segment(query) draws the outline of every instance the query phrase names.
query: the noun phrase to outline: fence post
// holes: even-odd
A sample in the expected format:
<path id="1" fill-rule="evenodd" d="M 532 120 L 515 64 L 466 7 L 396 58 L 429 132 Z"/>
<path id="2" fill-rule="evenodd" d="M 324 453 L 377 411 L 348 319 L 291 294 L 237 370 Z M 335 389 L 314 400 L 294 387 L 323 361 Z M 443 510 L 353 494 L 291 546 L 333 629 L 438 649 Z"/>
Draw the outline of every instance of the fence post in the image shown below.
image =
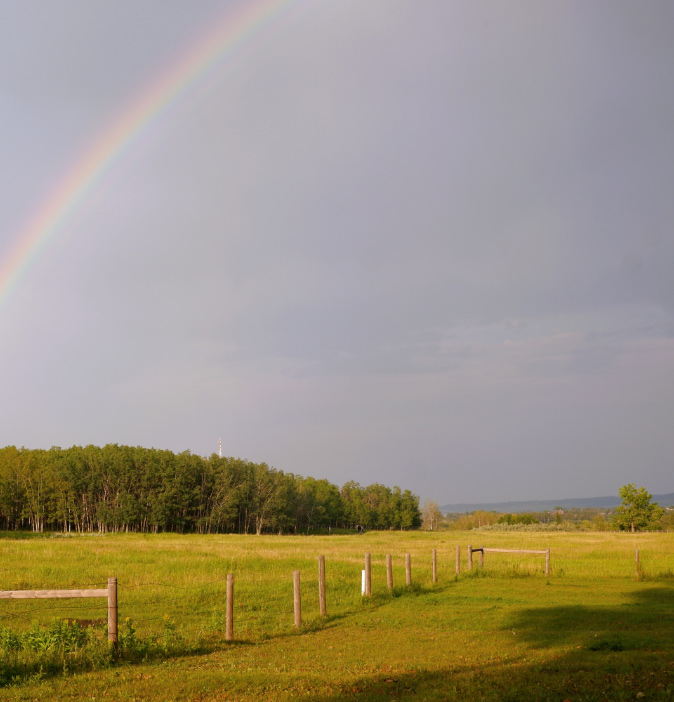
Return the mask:
<path id="1" fill-rule="evenodd" d="M 365 597 L 371 597 L 371 555 L 369 552 L 365 554 Z"/>
<path id="2" fill-rule="evenodd" d="M 460 545 L 456 545 L 456 564 L 455 571 L 457 576 L 461 575 L 460 574 Z"/>
<path id="3" fill-rule="evenodd" d="M 550 550 L 549 546 L 546 550 L 545 572 L 546 577 L 550 577 Z"/>
<path id="4" fill-rule="evenodd" d="M 232 641 L 233 637 L 233 631 L 234 591 L 234 577 L 232 573 L 227 573 L 226 600 L 226 641 Z"/>
<path id="5" fill-rule="evenodd" d="M 318 559 L 319 569 L 319 606 L 320 616 L 325 617 L 327 616 L 326 598 L 325 566 L 325 555 L 320 555 Z"/>
<path id="6" fill-rule="evenodd" d="M 117 592 L 117 577 L 108 577 L 108 640 L 113 646 L 116 649 L 118 645 L 118 615 Z"/>
<path id="7" fill-rule="evenodd" d="M 294 595 L 294 623 L 295 627 L 300 628 L 301 626 L 301 605 L 300 582 L 300 570 L 294 570 L 293 573 Z"/>
<path id="8" fill-rule="evenodd" d="M 432 581 L 434 584 L 437 583 L 437 553 L 436 549 L 432 549 Z"/>
<path id="9" fill-rule="evenodd" d="M 484 546 L 482 546 L 480 551 L 479 560 L 479 566 L 482 567 L 484 566 Z"/>
<path id="10" fill-rule="evenodd" d="M 473 567 L 473 555 L 472 546 L 468 544 L 468 570 L 471 571 Z"/>
<path id="11" fill-rule="evenodd" d="M 637 581 L 641 581 L 642 576 L 642 572 L 640 562 L 640 558 L 639 549 L 637 548 L 635 552 L 635 573 Z"/>
<path id="12" fill-rule="evenodd" d="M 408 552 L 405 556 L 406 576 L 406 584 L 408 587 L 412 585 L 411 566 L 411 556 Z"/>
<path id="13" fill-rule="evenodd" d="M 389 591 L 393 591 L 393 581 L 392 562 L 392 558 L 391 554 L 387 554 L 386 557 L 387 586 Z"/>

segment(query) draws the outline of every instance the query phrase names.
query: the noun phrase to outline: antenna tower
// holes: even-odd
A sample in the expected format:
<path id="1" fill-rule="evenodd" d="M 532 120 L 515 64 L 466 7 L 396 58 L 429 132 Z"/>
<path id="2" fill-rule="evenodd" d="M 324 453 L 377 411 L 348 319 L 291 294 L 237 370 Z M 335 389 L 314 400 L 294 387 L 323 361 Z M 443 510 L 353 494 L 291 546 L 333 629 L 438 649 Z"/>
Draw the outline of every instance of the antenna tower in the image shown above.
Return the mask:
<path id="1" fill-rule="evenodd" d="M 221 459 L 222 456 L 222 440 L 220 437 L 218 440 L 218 454 Z"/>

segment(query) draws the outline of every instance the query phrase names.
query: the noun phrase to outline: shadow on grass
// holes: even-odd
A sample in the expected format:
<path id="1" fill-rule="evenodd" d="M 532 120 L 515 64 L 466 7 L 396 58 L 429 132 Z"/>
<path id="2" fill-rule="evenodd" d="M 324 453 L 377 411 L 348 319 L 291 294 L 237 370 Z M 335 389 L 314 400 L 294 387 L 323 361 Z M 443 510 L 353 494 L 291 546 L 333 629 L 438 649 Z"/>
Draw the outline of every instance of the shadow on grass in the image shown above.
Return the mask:
<path id="1" fill-rule="evenodd" d="M 51 533 L 44 533 L 28 531 L 0 531 L 0 540 L 17 540 L 40 539 L 51 538 Z"/>
<path id="2" fill-rule="evenodd" d="M 388 700 L 484 700 L 488 701 L 555 700 L 674 700 L 674 653 L 671 636 L 674 625 L 674 587 L 657 587 L 635 593 L 625 605 L 602 608 L 581 606 L 538 608 L 521 612 L 507 621 L 504 627 L 534 650 L 567 648 L 564 655 L 552 655 L 542 662 L 532 663 L 522 655 L 469 665 L 462 661 L 441 670 L 415 670 L 402 673 L 359 678 L 343 684 L 330 695 L 302 698 L 315 702 L 335 702 L 344 699 L 372 702 Z"/>
<path id="3" fill-rule="evenodd" d="M 105 641 L 97 645 L 92 645 L 73 651 L 58 649 L 39 651 L 21 651 L 13 653 L 5 653 L 0 664 L 0 689 L 15 685 L 43 681 L 66 675 L 106 669 L 113 667 L 206 655 L 223 648 L 222 644 L 215 642 L 202 642 L 183 646 L 179 643 L 167 648 L 153 647 L 143 653 L 139 650 L 113 651 Z M 233 641 L 226 646 L 250 646 L 254 644 L 244 641 Z"/>
<path id="4" fill-rule="evenodd" d="M 270 641 L 292 638 L 337 627 L 343 622 L 375 611 L 403 595 L 420 595 L 429 591 L 424 588 L 417 586 L 410 588 L 399 588 L 392 593 L 378 593 L 371 598 L 364 598 L 349 611 L 306 620 L 300 628 L 289 627 L 254 637 L 244 630 L 234 631 L 240 637 L 226 643 L 223 631 L 203 631 L 192 640 L 178 630 L 168 635 L 170 643 L 162 642 L 161 637 L 137 635 L 130 619 L 120 627 L 120 646 L 116 653 L 109 649 L 102 629 L 97 629 L 97 639 L 75 651 L 66 651 L 59 647 L 34 650 L 22 649 L 0 653 L 0 688 L 30 682 L 42 681 L 69 674 L 85 672 L 120 666 L 130 666 L 178 658 L 185 659 L 201 656 L 232 648 L 244 648 L 260 646 Z"/>
<path id="5" fill-rule="evenodd" d="M 227 642 L 223 631 L 203 632 L 192 641 L 177 631 L 168 645 L 154 636 L 142 637 L 128 634 L 128 624 L 120 629 L 120 645 L 116 652 L 108 646 L 103 628 L 95 628 L 97 638 L 77 650 L 66 650 L 60 647 L 31 650 L 25 649 L 0 652 L 0 689 L 11 686 L 44 681 L 65 675 L 92 671 L 121 666 L 130 666 L 174 659 L 187 659 L 233 648 L 245 648 L 261 646 L 270 641 L 296 637 L 337 627 L 340 623 L 366 611 L 371 612 L 391 601 L 392 597 L 388 596 L 375 602 L 367 602 L 353 611 L 306 620 L 300 628 L 287 628 L 274 633 L 264 634 L 256 639 L 243 637 Z"/>

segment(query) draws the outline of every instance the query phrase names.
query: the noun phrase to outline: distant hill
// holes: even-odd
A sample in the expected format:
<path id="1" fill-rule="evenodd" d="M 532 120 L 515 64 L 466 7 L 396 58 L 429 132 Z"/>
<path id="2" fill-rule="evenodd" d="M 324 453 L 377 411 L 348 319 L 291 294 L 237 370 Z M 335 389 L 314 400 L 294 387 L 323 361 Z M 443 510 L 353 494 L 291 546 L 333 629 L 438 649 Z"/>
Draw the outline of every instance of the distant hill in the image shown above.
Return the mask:
<path id="1" fill-rule="evenodd" d="M 523 501 L 516 501 L 492 503 L 468 503 L 448 504 L 439 507 L 443 513 L 464 513 L 479 510 L 513 513 L 549 511 L 558 506 L 564 509 L 593 507 L 612 508 L 621 504 L 621 499 L 616 496 L 604 496 L 606 497 L 578 498 L 555 500 Z M 663 507 L 674 505 L 674 493 L 653 495 L 652 501 Z"/>

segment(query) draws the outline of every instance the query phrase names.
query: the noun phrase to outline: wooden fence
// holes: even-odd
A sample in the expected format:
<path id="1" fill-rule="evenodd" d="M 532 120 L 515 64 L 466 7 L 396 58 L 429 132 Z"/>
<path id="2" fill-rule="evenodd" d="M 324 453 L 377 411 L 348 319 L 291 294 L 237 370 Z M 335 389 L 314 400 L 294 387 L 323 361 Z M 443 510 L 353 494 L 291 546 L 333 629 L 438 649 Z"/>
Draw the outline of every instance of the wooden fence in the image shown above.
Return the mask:
<path id="1" fill-rule="evenodd" d="M 75 598 L 108 598 L 108 640 L 114 646 L 118 646 L 118 619 L 117 578 L 109 577 L 107 589 L 44 590 L 22 590 L 0 591 L 0 599 L 52 599 Z M 509 549 L 467 546 L 468 571 L 473 569 L 473 553 L 479 553 L 479 566 L 484 566 L 484 557 L 486 553 L 525 554 L 545 555 L 545 576 L 550 577 L 550 548 L 543 550 Z M 232 641 L 234 636 L 234 575 L 230 572 L 226 577 L 226 608 L 225 631 L 226 641 Z M 318 577 L 319 611 L 321 617 L 327 617 L 325 556 L 321 554 L 318 558 Z M 293 570 L 294 625 L 298 628 L 302 626 L 301 603 L 301 571 Z M 372 561 L 370 553 L 365 553 L 364 566 L 362 573 L 362 596 L 372 597 Z M 393 589 L 393 559 L 391 554 L 386 554 L 385 561 L 387 587 L 390 593 Z M 411 554 L 407 553 L 404 556 L 406 586 L 411 587 L 412 581 Z M 433 549 L 431 553 L 432 583 L 438 583 L 437 550 Z M 637 580 L 641 580 L 643 575 L 638 548 L 635 553 L 635 567 Z M 461 554 L 460 546 L 456 545 L 455 575 L 460 575 Z"/>
<path id="2" fill-rule="evenodd" d="M 484 553 L 509 553 L 526 554 L 545 555 L 545 573 L 546 577 L 550 577 L 550 548 L 543 550 L 509 549 L 487 548 L 483 547 L 475 548 L 468 544 L 468 569 L 471 570 L 473 566 L 473 553 L 478 552 L 479 554 L 479 564 L 482 568 L 484 564 Z"/>
<path id="3" fill-rule="evenodd" d="M 108 587 L 104 589 L 45 590 L 22 590 L 0 591 L 0 599 L 48 599 L 93 598 L 108 598 L 108 640 L 116 647 L 118 643 L 118 618 L 117 595 L 117 581 L 116 577 L 109 577 L 108 582 Z"/>

